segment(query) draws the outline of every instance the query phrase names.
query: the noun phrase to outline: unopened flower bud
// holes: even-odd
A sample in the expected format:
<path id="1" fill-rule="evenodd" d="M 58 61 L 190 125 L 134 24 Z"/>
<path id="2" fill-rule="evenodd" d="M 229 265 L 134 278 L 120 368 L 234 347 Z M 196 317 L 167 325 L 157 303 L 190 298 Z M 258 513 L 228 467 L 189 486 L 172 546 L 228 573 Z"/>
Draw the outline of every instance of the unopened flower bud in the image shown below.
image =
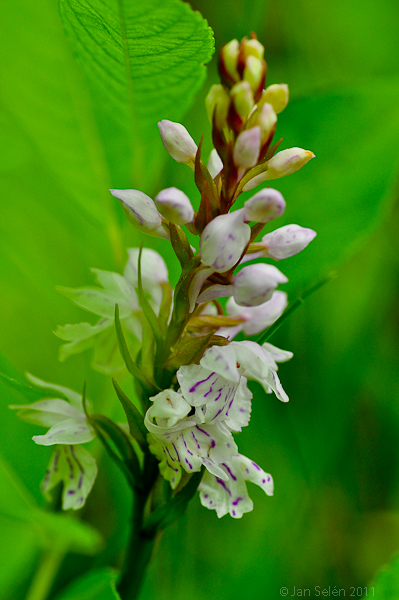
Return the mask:
<path id="1" fill-rule="evenodd" d="M 191 222 L 194 218 L 194 210 L 189 199 L 185 193 L 174 187 L 173 187 L 162 190 L 156 197 L 155 202 L 160 213 L 168 221 L 178 225 L 182 225 Z"/>
<path id="2" fill-rule="evenodd" d="M 280 291 L 275 291 L 270 300 L 257 306 L 247 307 L 239 306 L 236 302 L 233 297 L 229 298 L 226 304 L 227 315 L 244 319 L 244 322 L 236 326 L 230 327 L 224 327 L 218 330 L 217 334 L 232 339 L 239 331 L 243 331 L 245 335 L 252 336 L 261 332 L 275 322 L 281 315 L 287 306 L 287 293 Z"/>
<path id="3" fill-rule="evenodd" d="M 265 63 L 261 60 L 252 55 L 249 55 L 246 61 L 243 76 L 244 81 L 248 81 L 255 96 L 259 91 L 259 89 L 263 87 L 265 72 Z"/>
<path id="4" fill-rule="evenodd" d="M 272 258 L 275 260 L 281 260 L 293 256 L 301 251 L 316 237 L 317 233 L 313 230 L 308 228 L 304 228 L 298 225 L 293 224 L 282 227 L 274 231 L 269 233 L 264 236 L 261 243 L 265 249 L 261 255 Z"/>
<path id="5" fill-rule="evenodd" d="M 207 166 L 208 170 L 211 175 L 213 179 L 218 175 L 223 168 L 223 163 L 215 149 L 213 149 L 210 154 Z"/>
<path id="6" fill-rule="evenodd" d="M 166 230 L 162 225 L 162 217 L 152 199 L 144 193 L 138 190 L 134 190 L 130 189 L 124 190 L 111 189 L 110 191 L 113 196 L 119 200 L 126 216 L 131 223 L 138 229 L 150 235 L 157 237 L 162 237 L 169 240 L 169 236 Z"/>
<path id="7" fill-rule="evenodd" d="M 248 56 L 254 56 L 258 59 L 262 60 L 264 55 L 264 46 L 255 38 L 249 39 L 251 40 L 246 39 L 242 40 L 241 44 L 242 52 L 243 50 L 244 59 L 248 59 Z"/>
<path id="8" fill-rule="evenodd" d="M 212 86 L 205 100 L 206 108 L 209 120 L 212 124 L 214 115 L 215 114 L 216 127 L 220 130 L 224 129 L 227 125 L 227 117 L 231 100 L 229 95 L 221 84 Z"/>
<path id="9" fill-rule="evenodd" d="M 309 162 L 315 156 L 313 152 L 294 147 L 279 152 L 269 160 L 266 180 L 269 180 L 283 177 L 290 174 L 293 174 Z"/>
<path id="10" fill-rule="evenodd" d="M 233 103 L 235 109 L 240 118 L 245 121 L 250 114 L 254 106 L 254 99 L 252 90 L 250 85 L 248 81 L 242 81 L 233 86 L 231 92 L 231 96 Z"/>
<path id="11" fill-rule="evenodd" d="M 275 112 L 271 104 L 265 103 L 262 108 L 259 114 L 257 114 L 252 124 L 259 126 L 261 129 L 261 147 L 265 144 L 277 122 L 277 117 Z"/>
<path id="12" fill-rule="evenodd" d="M 178 162 L 185 163 L 194 169 L 194 163 L 197 150 L 197 147 L 193 139 L 183 125 L 167 120 L 163 120 L 158 123 L 158 125 L 162 141 L 169 154 Z"/>
<path id="13" fill-rule="evenodd" d="M 219 70 L 223 82 L 230 85 L 235 82 L 239 81 L 240 78 L 237 69 L 237 62 L 239 54 L 239 44 L 238 40 L 234 39 L 222 47 L 220 54 Z"/>
<path id="14" fill-rule="evenodd" d="M 234 154 L 233 154 L 235 166 L 246 168 L 250 168 L 256 165 L 258 160 L 261 143 L 261 128 L 257 126 L 247 130 L 243 130 L 238 136 L 234 148 Z"/>
<path id="15" fill-rule="evenodd" d="M 244 221 L 244 212 L 242 209 L 228 214 L 218 216 L 209 223 L 205 228 L 201 236 L 200 243 L 200 251 L 202 263 L 213 268 L 216 272 L 224 272 L 232 268 L 239 259 L 250 239 L 250 227 Z"/>
<path id="16" fill-rule="evenodd" d="M 280 178 L 296 172 L 310 161 L 315 156 L 313 152 L 294 147 L 279 152 L 268 161 L 268 170 L 254 177 L 244 186 L 243 191 L 248 191 L 265 181 Z"/>
<path id="17" fill-rule="evenodd" d="M 247 221 L 254 221 L 262 223 L 266 223 L 282 215 L 285 209 L 286 205 L 285 201 L 281 193 L 277 190 L 270 188 L 263 188 L 244 203 L 245 219 Z"/>
<path id="18" fill-rule="evenodd" d="M 264 90 L 261 98 L 257 106 L 261 106 L 265 103 L 271 104 L 276 114 L 278 114 L 284 110 L 288 103 L 289 99 L 289 89 L 287 84 L 274 84 L 269 86 Z"/>
<path id="19" fill-rule="evenodd" d="M 270 299 L 275 289 L 279 283 L 285 283 L 288 281 L 287 277 L 272 265 L 264 263 L 253 264 L 243 268 L 238 274 L 233 277 L 233 292 L 234 298 L 237 304 L 248 307 L 260 305 Z"/>

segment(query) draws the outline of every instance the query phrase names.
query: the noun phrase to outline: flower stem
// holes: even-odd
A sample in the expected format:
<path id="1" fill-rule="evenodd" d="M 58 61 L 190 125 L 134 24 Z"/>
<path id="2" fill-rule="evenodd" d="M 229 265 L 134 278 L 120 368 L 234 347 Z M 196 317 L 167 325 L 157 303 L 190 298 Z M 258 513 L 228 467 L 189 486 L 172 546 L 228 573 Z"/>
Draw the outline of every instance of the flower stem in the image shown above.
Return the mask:
<path id="1" fill-rule="evenodd" d="M 118 586 L 118 592 L 123 600 L 135 600 L 138 598 L 147 568 L 151 559 L 156 537 L 156 533 L 150 535 L 143 531 L 144 517 L 144 510 L 150 493 L 158 472 L 158 468 L 154 472 L 154 462 L 151 456 L 147 463 L 149 485 L 142 491 L 138 491 L 134 494 L 131 527 L 131 535 L 124 569 L 122 577 Z"/>
<path id="2" fill-rule="evenodd" d="M 46 600 L 61 563 L 65 555 L 65 550 L 56 547 L 52 549 L 44 552 L 37 570 L 34 576 L 26 597 L 26 600 Z"/>

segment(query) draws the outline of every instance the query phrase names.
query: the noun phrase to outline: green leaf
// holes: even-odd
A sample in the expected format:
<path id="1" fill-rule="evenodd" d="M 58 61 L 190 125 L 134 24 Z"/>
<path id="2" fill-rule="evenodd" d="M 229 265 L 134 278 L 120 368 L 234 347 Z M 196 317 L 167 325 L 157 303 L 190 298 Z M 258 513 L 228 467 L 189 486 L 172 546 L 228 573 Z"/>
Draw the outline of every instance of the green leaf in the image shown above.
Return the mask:
<path id="1" fill-rule="evenodd" d="M 373 595 L 380 600 L 399 600 L 399 556 L 396 556 L 391 565 L 383 569 L 368 586 L 369 591 L 373 590 Z"/>
<path id="2" fill-rule="evenodd" d="M 129 426 L 130 433 L 144 451 L 149 447 L 146 439 L 147 431 L 144 425 L 143 417 L 131 401 L 119 386 L 115 379 L 112 380 L 115 390 L 125 412 Z"/>
<path id="3" fill-rule="evenodd" d="M 187 109 L 205 77 L 204 63 L 210 60 L 213 49 L 212 33 L 199 13 L 193 12 L 189 5 L 178 0 L 145 0 L 141 2 L 101 0 L 60 0 L 60 13 L 65 30 L 77 59 L 87 80 L 88 89 L 94 102 L 98 126 L 108 161 L 112 167 L 111 178 L 117 187 L 127 187 L 131 177 L 137 187 L 144 187 L 152 182 L 159 165 L 159 160 L 163 149 L 158 137 L 156 122 L 162 119 L 178 120 Z M 147 168 L 148 163 L 152 165 L 152 169 Z"/>
<path id="4" fill-rule="evenodd" d="M 190 260 L 192 258 L 193 254 L 186 236 L 182 228 L 178 225 L 171 223 L 170 222 L 169 226 L 171 241 L 173 248 L 183 270 Z"/>
<path id="5" fill-rule="evenodd" d="M 166 369 L 174 371 L 180 367 L 180 366 L 190 364 L 195 362 L 201 358 L 210 341 L 214 334 L 214 331 L 213 331 L 207 335 L 199 337 L 189 337 L 180 341 L 174 349 L 173 347 L 173 353 L 170 359 L 165 364 Z"/>
<path id="6" fill-rule="evenodd" d="M 120 600 L 120 597 L 116 590 L 116 585 L 118 577 L 118 572 L 108 567 L 91 571 L 76 579 L 70 584 L 59 594 L 55 598 L 55 600 Z"/>
<path id="7" fill-rule="evenodd" d="M 128 370 L 135 379 L 137 379 L 142 386 L 151 393 L 155 393 L 161 391 L 154 382 L 151 382 L 142 372 L 133 361 L 131 357 L 125 340 L 120 322 L 118 305 L 116 303 L 115 308 L 115 325 L 120 351 Z"/>
<path id="8" fill-rule="evenodd" d="M 188 482 L 170 501 L 156 509 L 150 516 L 143 527 L 143 533 L 144 533 L 152 538 L 158 530 L 159 531 L 165 528 L 184 513 L 187 507 L 189 502 L 195 494 L 202 477 L 203 471 L 201 471 L 192 475 Z"/>
<path id="9" fill-rule="evenodd" d="M 12 378 L 5 374 L 0 372 L 0 378 L 4 380 L 6 383 L 19 392 L 27 399 L 33 401 L 47 397 L 50 398 L 54 398 L 54 393 L 53 393 L 35 388 L 22 381 Z"/>

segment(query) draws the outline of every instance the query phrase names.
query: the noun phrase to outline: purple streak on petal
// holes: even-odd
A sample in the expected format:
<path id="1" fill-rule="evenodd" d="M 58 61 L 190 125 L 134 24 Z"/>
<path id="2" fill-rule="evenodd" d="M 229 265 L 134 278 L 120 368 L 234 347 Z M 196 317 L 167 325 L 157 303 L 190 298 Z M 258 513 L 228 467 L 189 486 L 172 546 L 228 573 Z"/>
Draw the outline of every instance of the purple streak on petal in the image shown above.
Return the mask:
<path id="1" fill-rule="evenodd" d="M 219 400 L 221 396 L 222 390 L 221 388 L 219 391 L 218 389 L 219 394 L 218 395 L 214 400 L 215 402 Z"/>
<path id="2" fill-rule="evenodd" d="M 58 468 L 58 464 L 60 456 L 60 451 L 57 451 L 54 458 L 53 467 L 54 472 L 57 472 Z"/>
<path id="3" fill-rule="evenodd" d="M 232 495 L 230 490 L 229 489 L 226 485 L 225 482 L 217 477 L 216 478 L 217 483 L 221 485 L 227 492 L 229 495 L 230 496 Z"/>
<path id="4" fill-rule="evenodd" d="M 193 453 L 189 450 L 185 441 L 184 437 L 182 437 L 184 445 L 188 453 L 192 456 L 193 456 Z"/>
<path id="5" fill-rule="evenodd" d="M 172 443 L 172 445 L 176 453 L 177 459 L 179 463 L 180 461 L 180 459 L 179 454 L 176 447 L 174 443 Z"/>
<path id="6" fill-rule="evenodd" d="M 237 479 L 236 477 L 231 470 L 226 463 L 221 463 L 224 468 L 225 466 L 225 468 L 228 472 L 233 480 L 236 481 Z"/>
<path id="7" fill-rule="evenodd" d="M 78 487 L 78 489 L 81 489 L 83 481 L 83 477 L 82 474 L 79 478 Z"/>
<path id="8" fill-rule="evenodd" d="M 70 495 L 74 495 L 76 493 L 75 490 L 68 490 L 68 494 Z"/>
<path id="9" fill-rule="evenodd" d="M 74 471 L 72 461 L 68 458 L 70 457 L 66 456 L 66 460 L 70 469 L 70 474 L 69 478 L 72 479 L 74 479 Z"/>
<path id="10" fill-rule="evenodd" d="M 240 501 L 244 500 L 245 499 L 241 497 L 237 497 L 235 501 L 231 503 L 233 504 L 231 505 L 237 506 Z"/>
<path id="11" fill-rule="evenodd" d="M 179 471 L 179 469 L 178 468 L 174 468 L 169 462 L 166 458 L 166 463 L 169 468 L 178 473 Z"/>
<path id="12" fill-rule="evenodd" d="M 209 378 L 213 376 L 216 373 L 212 372 L 206 379 L 198 381 L 192 388 L 190 388 L 189 392 L 191 393 L 195 392 L 196 388 L 201 384 L 209 380 Z"/>
<path id="13" fill-rule="evenodd" d="M 80 462 L 79 461 L 76 456 L 74 447 L 71 444 L 70 448 L 71 454 L 77 465 L 81 473 L 81 474 L 79 481 L 78 488 L 79 490 L 82 484 L 82 479 L 85 472 Z"/>
<path id="14" fill-rule="evenodd" d="M 212 439 L 211 442 L 211 448 L 214 448 L 216 444 L 215 442 L 216 441 Z"/>
<path id="15" fill-rule="evenodd" d="M 267 481 L 270 482 L 271 478 L 272 477 L 268 476 Z"/>
<path id="16" fill-rule="evenodd" d="M 207 499 L 208 498 L 208 494 L 204 494 L 204 498 Z"/>
<path id="17" fill-rule="evenodd" d="M 236 515 L 236 514 L 234 510 L 232 512 L 233 517 L 234 516 Z"/>
<path id="18" fill-rule="evenodd" d="M 257 470 L 261 471 L 261 469 L 255 462 L 251 461 L 251 463 Z"/>
<path id="19" fill-rule="evenodd" d="M 222 409 L 220 409 L 212 419 L 213 420 L 217 418 L 223 411 L 223 407 Z"/>
<path id="20" fill-rule="evenodd" d="M 197 445 L 197 449 L 200 450 L 201 448 L 200 443 L 199 445 L 198 441 L 195 436 L 194 432 L 191 429 L 191 433 L 193 438 Z"/>
<path id="21" fill-rule="evenodd" d="M 185 462 L 186 462 L 190 469 L 191 470 L 193 469 L 192 465 L 191 465 L 187 459 L 188 458 L 185 458 Z"/>
<path id="22" fill-rule="evenodd" d="M 196 424 L 196 428 L 207 436 L 210 437 L 210 434 L 201 428 L 197 425 Z"/>

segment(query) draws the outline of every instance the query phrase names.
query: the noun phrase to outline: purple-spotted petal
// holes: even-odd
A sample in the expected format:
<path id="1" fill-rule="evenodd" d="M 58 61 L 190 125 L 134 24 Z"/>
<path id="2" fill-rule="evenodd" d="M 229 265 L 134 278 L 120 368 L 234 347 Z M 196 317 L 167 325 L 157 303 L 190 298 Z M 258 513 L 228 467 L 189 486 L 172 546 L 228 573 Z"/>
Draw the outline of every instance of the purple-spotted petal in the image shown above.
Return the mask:
<path id="1" fill-rule="evenodd" d="M 46 496 L 59 482 L 63 482 L 62 506 L 64 510 L 72 509 L 75 510 L 79 509 L 84 505 L 85 501 L 93 486 L 97 473 L 97 468 L 95 460 L 83 447 L 70 445 L 60 445 L 55 451 L 52 457 L 44 479 L 42 483 L 42 489 Z"/>

